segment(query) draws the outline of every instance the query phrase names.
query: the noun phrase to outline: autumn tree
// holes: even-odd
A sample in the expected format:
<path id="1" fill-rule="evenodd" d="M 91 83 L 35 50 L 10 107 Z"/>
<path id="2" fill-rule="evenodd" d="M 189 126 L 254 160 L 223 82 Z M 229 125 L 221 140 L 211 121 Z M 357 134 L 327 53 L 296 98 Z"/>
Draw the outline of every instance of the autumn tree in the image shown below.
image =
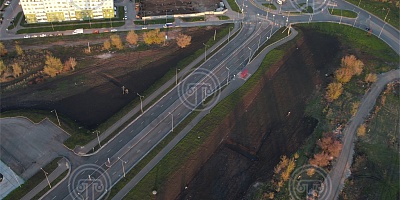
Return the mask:
<path id="1" fill-rule="evenodd" d="M 52 56 L 51 55 L 47 55 L 46 58 L 44 70 L 43 69 L 44 73 L 45 73 L 51 77 L 53 77 L 55 76 L 62 71 L 63 67 L 63 65 L 60 59 Z"/>
<path id="2" fill-rule="evenodd" d="M 370 73 L 368 74 L 367 74 L 365 78 L 365 82 L 369 83 L 373 83 L 376 82 L 377 78 L 377 75 L 375 74 Z"/>
<path id="3" fill-rule="evenodd" d="M 365 136 L 366 134 L 366 125 L 364 124 L 362 124 L 358 127 L 357 132 L 357 136 Z"/>
<path id="4" fill-rule="evenodd" d="M 76 65 L 77 65 L 77 62 L 75 58 L 70 57 L 69 59 L 65 61 L 63 71 L 67 71 L 74 70 Z"/>
<path id="5" fill-rule="evenodd" d="M 3 43 L 0 42 L 0 56 L 3 56 L 7 54 L 7 52 L 8 52 Z"/>
<path id="6" fill-rule="evenodd" d="M 353 75 L 353 71 L 349 68 L 345 67 L 347 68 L 342 67 L 340 68 L 339 69 L 335 71 L 335 78 L 338 82 L 342 83 L 346 83 L 350 81 Z"/>
<path id="7" fill-rule="evenodd" d="M 352 70 L 354 75 L 360 75 L 362 72 L 364 67 L 364 63 L 360 60 L 356 60 L 352 66 L 351 65 L 351 70 Z"/>
<path id="8" fill-rule="evenodd" d="M 343 91 L 343 87 L 341 83 L 330 83 L 327 88 L 326 97 L 326 98 L 328 102 L 332 102 L 337 99 L 341 95 Z"/>
<path id="9" fill-rule="evenodd" d="M 116 47 L 116 48 L 120 50 L 123 49 L 123 44 L 121 39 L 119 35 L 112 35 L 110 36 L 111 42 L 111 44 Z"/>
<path id="10" fill-rule="evenodd" d="M 334 157 L 335 158 L 339 157 L 340 153 L 342 149 L 342 145 L 343 146 L 341 142 L 337 140 L 334 140 L 332 144 L 331 144 L 327 150 L 330 156 Z"/>
<path id="11" fill-rule="evenodd" d="M 0 60 L 0 74 L 3 74 L 6 70 L 7 68 L 3 61 L 4 60 Z"/>
<path id="12" fill-rule="evenodd" d="M 324 167 L 328 165 L 329 163 L 329 156 L 328 154 L 324 152 L 320 152 L 320 153 L 314 155 L 314 158 L 309 161 L 310 164 L 315 166 Z"/>
<path id="13" fill-rule="evenodd" d="M 184 48 L 190 45 L 191 43 L 191 36 L 180 33 L 177 37 L 176 39 L 177 43 L 177 44 L 180 48 Z"/>
<path id="14" fill-rule="evenodd" d="M 129 31 L 126 37 L 126 41 L 130 44 L 132 45 L 136 45 L 138 41 L 138 35 L 133 31 L 135 30 L 130 30 L 132 31 Z"/>
<path id="15" fill-rule="evenodd" d="M 109 50 L 111 48 L 111 44 L 110 40 L 106 40 L 103 44 L 103 48 L 106 50 Z"/>
<path id="16" fill-rule="evenodd" d="M 18 45 L 15 46 L 17 54 L 20 56 L 24 55 L 23 54 L 23 51 L 21 47 Z"/>
<path id="17" fill-rule="evenodd" d="M 314 175 L 316 170 L 314 169 L 316 168 L 309 168 L 306 170 L 306 174 L 310 177 Z"/>
<path id="18" fill-rule="evenodd" d="M 154 44 L 161 44 L 164 40 L 165 36 L 165 32 L 160 32 L 160 30 L 158 29 L 154 29 L 154 30 L 147 32 L 146 31 L 143 35 L 144 42 L 149 45 Z"/>
<path id="19" fill-rule="evenodd" d="M 341 63 L 342 68 L 347 68 L 351 70 L 353 75 L 360 75 L 362 72 L 364 65 L 362 61 L 357 59 L 354 55 L 349 55 L 342 58 Z"/>
<path id="20" fill-rule="evenodd" d="M 22 72 L 22 70 L 21 66 L 17 63 L 13 63 L 12 66 L 14 77 L 18 77 Z"/>

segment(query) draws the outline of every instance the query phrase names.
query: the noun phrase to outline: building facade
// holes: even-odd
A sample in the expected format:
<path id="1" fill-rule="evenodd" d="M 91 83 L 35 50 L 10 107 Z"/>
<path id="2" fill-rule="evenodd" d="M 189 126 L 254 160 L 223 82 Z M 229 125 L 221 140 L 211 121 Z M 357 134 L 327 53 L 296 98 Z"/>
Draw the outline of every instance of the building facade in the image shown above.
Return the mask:
<path id="1" fill-rule="evenodd" d="M 54 22 L 76 20 L 98 19 L 105 18 L 110 18 L 114 17 L 113 0 L 20 0 L 21 5 L 25 16 L 26 23 L 49 22 Z"/>

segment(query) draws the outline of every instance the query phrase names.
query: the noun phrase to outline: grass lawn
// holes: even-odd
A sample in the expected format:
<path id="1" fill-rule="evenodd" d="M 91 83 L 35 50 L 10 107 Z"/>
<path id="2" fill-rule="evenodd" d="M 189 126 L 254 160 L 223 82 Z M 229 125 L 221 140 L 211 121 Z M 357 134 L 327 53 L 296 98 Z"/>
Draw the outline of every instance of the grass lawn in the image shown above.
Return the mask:
<path id="1" fill-rule="evenodd" d="M 34 188 L 41 182 L 46 179 L 45 175 L 44 175 L 43 171 L 40 170 L 28 180 L 23 184 L 19 187 L 18 187 L 10 193 L 3 199 L 6 200 L 11 200 L 20 199 Z M 58 166 L 58 161 L 62 158 L 56 158 L 51 162 L 43 168 L 47 173 L 51 174 L 51 172 L 55 170 Z"/>
<path id="2" fill-rule="evenodd" d="M 137 25 L 141 25 L 156 24 L 160 24 L 171 23 L 175 21 L 175 19 L 173 18 L 167 18 L 167 20 L 165 19 L 148 20 L 146 20 L 134 21 L 134 24 Z"/>
<path id="3" fill-rule="evenodd" d="M 191 22 L 204 21 L 204 17 L 183 17 L 185 18 L 180 18 L 182 21 L 187 22 Z"/>
<path id="4" fill-rule="evenodd" d="M 277 9 L 275 5 L 271 3 L 264 3 L 262 4 L 265 8 L 266 7 L 270 9 L 275 10 Z"/>
<path id="5" fill-rule="evenodd" d="M 371 0 L 362 0 L 361 2 L 358 0 L 346 0 L 349 2 L 357 6 L 359 5 L 359 7 L 375 15 L 381 19 L 384 20 L 386 16 L 386 22 L 387 22 L 396 28 L 399 29 L 400 25 L 400 19 L 399 21 L 400 16 L 400 12 L 399 8 L 393 5 L 391 1 L 384 2 L 380 2 Z"/>
<path id="6" fill-rule="evenodd" d="M 202 143 L 206 140 L 208 135 L 217 127 L 222 119 L 229 114 L 233 109 L 242 99 L 259 80 L 269 68 L 272 64 L 277 62 L 282 59 L 286 48 L 294 44 L 294 42 L 290 42 L 270 52 L 263 61 L 262 65 L 254 75 L 240 88 L 232 94 L 223 100 L 191 130 L 159 163 L 156 167 L 151 170 L 138 184 L 135 188 L 129 192 L 126 198 L 131 199 L 151 199 L 152 195 L 151 193 L 153 189 L 161 189 L 163 184 L 165 184 L 169 176 L 173 174 L 190 156 L 200 148 Z"/>
<path id="7" fill-rule="evenodd" d="M 333 9 L 329 9 L 330 14 L 333 15 L 346 17 L 351 18 L 356 18 L 358 14 L 354 12 L 349 10 Z"/>
<path id="8" fill-rule="evenodd" d="M 385 105 L 378 103 L 377 104 L 381 109 L 367 126 L 367 132 L 365 136 L 358 137 L 359 141 L 356 146 L 356 155 L 353 162 L 352 169 L 352 174 L 347 182 L 343 195 L 351 199 L 398 199 L 400 184 L 399 177 L 399 136 L 400 99 L 398 94 L 388 92 Z"/>
<path id="9" fill-rule="evenodd" d="M 111 23 L 109 22 L 106 22 L 102 23 L 94 23 L 90 24 L 88 23 L 84 24 L 80 24 L 61 26 L 45 27 L 33 28 L 29 28 L 21 29 L 17 31 L 17 34 L 34 33 L 47 32 L 62 31 L 79 29 L 80 28 L 87 29 L 100 28 L 104 28 L 119 27 L 124 25 L 126 23 L 124 22 L 115 22 Z"/>
<path id="10" fill-rule="evenodd" d="M 242 13 L 240 9 L 235 0 L 227 0 L 228 3 L 233 11 L 237 12 Z"/>
<path id="11" fill-rule="evenodd" d="M 219 15 L 217 16 L 219 20 L 228 20 L 231 19 L 227 16 L 223 15 Z"/>

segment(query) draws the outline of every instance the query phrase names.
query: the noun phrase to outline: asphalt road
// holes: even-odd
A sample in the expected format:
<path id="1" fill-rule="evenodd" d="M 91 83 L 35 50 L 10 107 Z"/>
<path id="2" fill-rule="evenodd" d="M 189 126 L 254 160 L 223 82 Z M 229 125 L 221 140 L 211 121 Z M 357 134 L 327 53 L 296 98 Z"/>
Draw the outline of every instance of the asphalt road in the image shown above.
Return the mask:
<path id="1" fill-rule="evenodd" d="M 71 163 L 72 172 L 70 176 L 75 179 L 62 182 L 43 197 L 43 199 L 91 199 L 100 197 L 114 184 L 123 177 L 124 173 L 134 166 L 140 160 L 156 145 L 181 121 L 192 111 L 193 105 L 201 103 L 205 96 L 213 94 L 214 90 L 226 82 L 228 77 L 232 78 L 232 74 L 235 74 L 247 65 L 249 56 L 271 36 L 271 31 L 290 23 L 305 23 L 309 21 L 327 21 L 352 25 L 365 30 L 367 19 L 373 29 L 373 34 L 378 36 L 392 47 L 399 54 L 399 41 L 395 39 L 399 37 L 399 31 L 390 26 L 366 12 L 361 10 L 357 20 L 328 15 L 322 13 L 309 16 L 287 16 L 276 13 L 267 13 L 249 2 L 237 0 L 238 4 L 244 5 L 244 11 L 243 27 L 239 34 L 229 43 L 215 54 L 184 80 L 180 80 L 180 84 L 172 90 L 128 126 L 124 130 L 97 153 L 91 156 L 82 157 L 67 155 Z M 183 23 L 179 26 L 217 25 L 225 22 L 215 22 Z M 101 167 L 97 169 L 90 171 L 77 167 L 88 166 L 93 163 Z M 103 183 L 105 188 L 93 189 L 97 182 Z M 17 36 L 4 37 L 2 28 L 0 32 L 2 39 L 12 39 Z M 154 25 L 147 28 L 160 28 L 161 25 Z M 130 30 L 132 28 L 122 28 L 117 31 Z M 186 97 L 186 101 L 180 100 L 182 96 Z M 343 6 L 352 7 L 348 4 L 343 3 Z M 383 32 L 377 30 L 384 26 Z M 96 173 L 96 171 L 103 171 L 108 173 Z M 78 179 L 82 182 L 73 182 Z M 339 1 L 338 6 L 343 2 Z M 191 102 L 185 105 L 184 102 Z"/>

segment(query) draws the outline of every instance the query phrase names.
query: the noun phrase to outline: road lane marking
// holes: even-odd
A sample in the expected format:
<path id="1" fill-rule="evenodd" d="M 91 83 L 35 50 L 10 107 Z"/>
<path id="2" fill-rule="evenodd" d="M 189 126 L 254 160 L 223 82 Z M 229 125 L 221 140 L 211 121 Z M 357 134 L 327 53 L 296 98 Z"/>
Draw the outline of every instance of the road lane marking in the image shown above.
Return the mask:
<path id="1" fill-rule="evenodd" d="M 182 113 L 178 113 L 178 117 L 180 114 Z"/>
<path id="2" fill-rule="evenodd" d="M 157 132 L 160 133 L 162 131 L 160 130 Z"/>
<path id="3" fill-rule="evenodd" d="M 163 107 L 163 105 L 159 106 L 162 107 Z"/>
<path id="4" fill-rule="evenodd" d="M 119 142 L 119 143 L 122 142 L 122 138 Z"/>
<path id="5" fill-rule="evenodd" d="M 97 163 L 99 161 L 97 160 L 94 162 Z"/>
<path id="6" fill-rule="evenodd" d="M 151 113 L 152 116 L 154 113 Z"/>
<path id="7" fill-rule="evenodd" d="M 116 174 L 116 173 L 115 171 L 112 175 Z"/>
<path id="8" fill-rule="evenodd" d="M 152 140 L 148 140 L 147 144 L 148 143 Z"/>
<path id="9" fill-rule="evenodd" d="M 144 121 L 142 121 L 141 123 L 142 125 Z M 131 133 L 133 131 L 132 129 Z"/>
<path id="10" fill-rule="evenodd" d="M 55 195 L 52 199 L 52 200 L 56 198 L 56 197 Z"/>
<path id="11" fill-rule="evenodd" d="M 110 148 L 107 152 L 107 153 L 111 151 L 111 150 Z"/>
<path id="12" fill-rule="evenodd" d="M 137 153 L 141 152 L 139 151 L 141 150 L 137 150 Z"/>

